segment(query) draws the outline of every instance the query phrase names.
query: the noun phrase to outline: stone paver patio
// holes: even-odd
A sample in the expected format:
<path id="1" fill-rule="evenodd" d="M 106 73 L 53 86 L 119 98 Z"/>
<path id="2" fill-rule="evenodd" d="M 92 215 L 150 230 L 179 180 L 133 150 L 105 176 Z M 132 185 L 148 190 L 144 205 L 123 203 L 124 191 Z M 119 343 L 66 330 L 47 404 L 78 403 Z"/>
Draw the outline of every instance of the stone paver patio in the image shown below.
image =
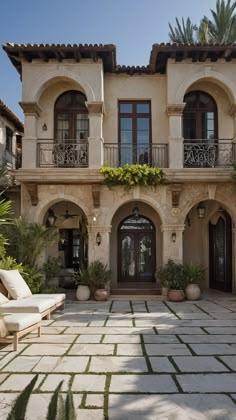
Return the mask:
<path id="1" fill-rule="evenodd" d="M 27 416 L 28 420 L 45 420 L 48 403 L 54 390 L 60 381 L 64 380 L 62 391 L 66 392 L 69 386 L 73 392 L 78 419 L 145 420 L 165 419 L 172 420 L 236 420 L 236 296 L 217 293 L 206 293 L 201 301 L 178 303 L 164 302 L 158 297 L 150 299 L 138 298 L 132 301 L 128 298 L 100 303 L 92 302 L 82 303 L 68 302 L 64 313 L 59 312 L 55 313 L 52 320 L 43 321 L 42 335 L 39 339 L 36 334 L 30 334 L 21 340 L 18 352 L 11 352 L 11 345 L 0 348 L 0 419 L 5 420 L 15 397 L 38 372 L 39 377 L 28 407 Z"/>

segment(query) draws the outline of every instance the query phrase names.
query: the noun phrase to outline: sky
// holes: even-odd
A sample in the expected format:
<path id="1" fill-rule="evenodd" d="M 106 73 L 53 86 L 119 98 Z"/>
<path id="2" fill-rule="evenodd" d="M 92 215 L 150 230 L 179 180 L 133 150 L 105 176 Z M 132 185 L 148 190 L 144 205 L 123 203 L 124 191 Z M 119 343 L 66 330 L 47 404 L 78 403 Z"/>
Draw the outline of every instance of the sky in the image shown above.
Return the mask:
<path id="1" fill-rule="evenodd" d="M 210 9 L 215 9 L 216 0 L 0 0 L 0 44 L 9 42 L 18 43 L 68 43 L 115 44 L 117 51 L 117 64 L 124 65 L 148 65 L 151 48 L 154 43 L 168 42 L 168 22 L 175 24 L 175 17 L 190 17 L 194 23 L 198 23 L 203 15 L 210 16 Z M 0 52 L 0 97 L 23 122 L 23 113 L 18 103 L 21 99 L 21 84 L 19 75 L 11 63 L 6 54 L 1 47 Z"/>

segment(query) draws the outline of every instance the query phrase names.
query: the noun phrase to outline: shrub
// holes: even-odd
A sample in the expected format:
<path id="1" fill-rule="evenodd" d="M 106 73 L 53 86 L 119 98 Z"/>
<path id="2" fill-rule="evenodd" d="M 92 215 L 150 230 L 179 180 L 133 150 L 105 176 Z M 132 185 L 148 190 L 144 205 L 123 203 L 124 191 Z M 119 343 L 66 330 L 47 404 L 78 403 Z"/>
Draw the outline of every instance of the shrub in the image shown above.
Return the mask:
<path id="1" fill-rule="evenodd" d="M 24 278 L 30 289 L 32 293 L 40 293 L 41 291 L 42 286 L 43 282 L 43 276 L 41 270 L 37 267 L 24 266 L 23 271 Z"/>
<path id="2" fill-rule="evenodd" d="M 110 269 L 108 269 L 107 265 L 103 264 L 100 260 L 96 260 L 89 264 L 88 268 L 89 278 L 89 283 L 91 287 L 95 290 L 100 289 L 102 289 L 108 286 L 110 282 L 112 273 Z"/>
<path id="3" fill-rule="evenodd" d="M 150 167 L 146 164 L 142 165 L 134 165 L 126 164 L 118 168 L 108 167 L 104 167 L 99 170 L 104 176 L 104 183 L 109 187 L 123 185 L 127 188 L 139 185 L 140 186 L 146 186 L 150 185 L 155 186 L 164 183 L 164 179 L 163 172 L 160 168 L 156 168 Z"/>

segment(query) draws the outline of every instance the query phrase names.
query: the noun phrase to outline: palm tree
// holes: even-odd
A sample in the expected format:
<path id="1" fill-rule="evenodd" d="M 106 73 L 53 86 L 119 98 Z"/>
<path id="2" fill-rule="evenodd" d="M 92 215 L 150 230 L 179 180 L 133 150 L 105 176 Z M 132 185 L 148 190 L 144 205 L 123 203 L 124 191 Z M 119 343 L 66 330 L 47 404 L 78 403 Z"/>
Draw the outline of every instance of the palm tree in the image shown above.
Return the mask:
<path id="1" fill-rule="evenodd" d="M 182 18 L 181 24 L 178 18 L 176 18 L 176 26 L 173 28 L 171 24 L 169 22 L 169 27 L 170 31 L 168 35 L 171 41 L 177 43 L 186 43 L 193 44 L 195 41 L 195 33 L 197 30 L 197 26 L 191 22 L 190 18 L 188 17 L 185 22 L 184 18 Z"/>

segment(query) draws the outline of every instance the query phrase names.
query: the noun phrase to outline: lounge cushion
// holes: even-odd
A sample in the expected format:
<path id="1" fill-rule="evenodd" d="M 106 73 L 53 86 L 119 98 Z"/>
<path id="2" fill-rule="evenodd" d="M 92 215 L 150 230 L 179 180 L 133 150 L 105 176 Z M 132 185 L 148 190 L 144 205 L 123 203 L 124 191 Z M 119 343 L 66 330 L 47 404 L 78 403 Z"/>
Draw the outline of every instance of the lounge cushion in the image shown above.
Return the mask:
<path id="1" fill-rule="evenodd" d="M 12 314 L 4 316 L 4 319 L 6 327 L 9 332 L 21 331 L 41 321 L 41 316 L 42 315 L 33 313 L 27 314 L 23 314 L 16 313 L 18 314 Z"/>
<path id="2" fill-rule="evenodd" d="M 28 286 L 18 270 L 4 270 L 0 269 L 0 277 L 4 285 L 8 291 L 8 292 L 13 299 L 21 299 L 32 295 L 32 294 Z"/>
<path id="3" fill-rule="evenodd" d="M 1 309 L 4 311 L 7 311 L 11 313 L 41 313 L 48 310 L 49 309 L 55 305 L 55 301 L 52 299 L 45 299 L 41 298 L 35 299 L 30 297 L 28 298 L 21 299 L 15 300 L 11 300 L 7 303 L 1 305 Z"/>
<path id="4" fill-rule="evenodd" d="M 48 299 L 52 299 L 54 300 L 54 304 L 63 303 L 61 302 L 65 301 L 66 295 L 62 293 L 57 293 L 59 294 L 34 294 L 30 297 L 32 298 L 36 298 L 38 299 L 43 298 Z"/>
<path id="5" fill-rule="evenodd" d="M 0 294 L 0 305 L 5 303 L 9 302 L 9 300 L 6 296 L 1 293 Z"/>
<path id="6" fill-rule="evenodd" d="M 6 337 L 8 334 L 8 329 L 7 331 L 6 324 L 4 318 L 0 318 L 0 338 Z"/>

